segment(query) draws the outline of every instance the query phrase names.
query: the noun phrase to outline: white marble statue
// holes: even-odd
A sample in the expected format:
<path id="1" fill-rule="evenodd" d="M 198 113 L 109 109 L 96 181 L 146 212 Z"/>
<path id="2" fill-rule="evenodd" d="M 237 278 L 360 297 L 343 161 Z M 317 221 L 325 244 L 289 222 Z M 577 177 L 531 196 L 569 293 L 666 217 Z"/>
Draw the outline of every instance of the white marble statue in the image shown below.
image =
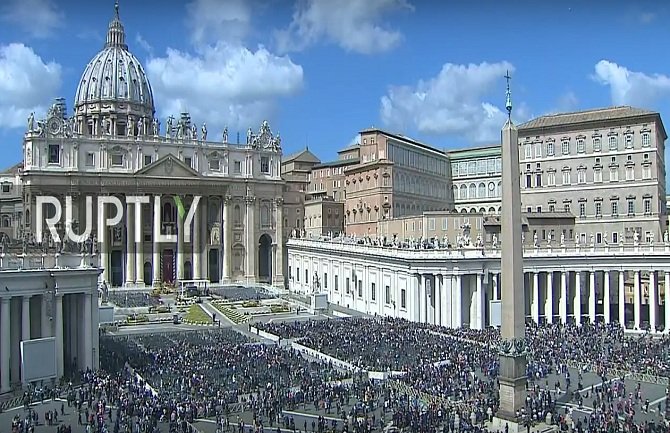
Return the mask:
<path id="1" fill-rule="evenodd" d="M 533 244 L 536 248 L 537 247 L 539 246 L 539 242 L 537 233 L 534 233 L 533 238 Z"/>
<path id="2" fill-rule="evenodd" d="M 171 136 L 173 127 L 173 117 L 171 116 L 169 117 L 168 117 L 166 125 L 166 138 L 168 138 Z"/>
<path id="3" fill-rule="evenodd" d="M 665 243 L 669 243 L 670 241 L 670 235 L 667 229 L 666 229 L 664 233 L 664 241 Z"/>
<path id="4" fill-rule="evenodd" d="M 483 246 L 483 242 L 481 234 L 478 234 L 476 238 L 476 247 L 480 248 L 481 247 Z"/>
<path id="5" fill-rule="evenodd" d="M 253 132 L 251 128 L 248 128 L 247 133 L 247 145 L 248 145 L 252 144 L 253 134 Z"/>
<path id="6" fill-rule="evenodd" d="M 609 233 L 607 232 L 605 232 L 603 236 L 603 241 L 605 245 L 608 245 L 609 243 L 608 238 L 609 240 Z"/>
<path id="7" fill-rule="evenodd" d="M 651 232 L 649 235 L 649 240 L 650 245 L 653 245 L 654 243 L 655 238 L 654 233 L 655 232 Z"/>
<path id="8" fill-rule="evenodd" d="M 34 123 L 35 121 L 34 112 L 31 112 L 31 113 L 28 119 L 28 132 L 32 132 L 34 129 Z"/>
<path id="9" fill-rule="evenodd" d="M 137 122 L 137 135 L 139 136 L 143 136 L 144 134 L 144 123 L 143 119 L 139 119 Z"/>
<path id="10" fill-rule="evenodd" d="M 206 141 L 207 137 L 207 130 L 206 123 L 203 123 L 201 130 L 201 137 L 202 141 Z"/>
<path id="11" fill-rule="evenodd" d="M 225 127 L 224 128 L 222 138 L 223 143 L 228 143 L 228 130 L 227 126 Z"/>
<path id="12" fill-rule="evenodd" d="M 593 246 L 595 245 L 595 237 L 593 233 L 591 233 L 590 236 L 590 245 Z"/>
<path id="13" fill-rule="evenodd" d="M 497 248 L 498 246 L 498 238 L 496 234 L 494 233 L 492 236 L 492 246 L 493 248 Z"/>
<path id="14" fill-rule="evenodd" d="M 560 240 L 560 245 L 563 246 L 565 245 L 565 234 L 563 233 L 561 233 Z"/>
<path id="15" fill-rule="evenodd" d="M 633 237 L 634 243 L 634 245 L 639 245 L 639 235 L 637 231 L 634 231 Z"/>
<path id="16" fill-rule="evenodd" d="M 155 117 L 152 122 L 152 132 L 153 136 L 158 136 L 159 134 L 158 120 Z"/>

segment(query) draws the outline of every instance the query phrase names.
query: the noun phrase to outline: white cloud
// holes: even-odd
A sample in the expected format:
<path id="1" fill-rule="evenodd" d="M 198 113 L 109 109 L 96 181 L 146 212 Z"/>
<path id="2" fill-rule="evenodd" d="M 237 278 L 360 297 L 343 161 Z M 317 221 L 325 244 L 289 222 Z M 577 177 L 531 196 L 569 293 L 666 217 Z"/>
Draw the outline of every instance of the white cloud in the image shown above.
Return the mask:
<path id="1" fill-rule="evenodd" d="M 573 91 L 567 91 L 558 98 L 555 108 L 548 112 L 553 114 L 574 111 L 579 107 L 579 99 Z"/>
<path id="2" fill-rule="evenodd" d="M 420 81 L 414 86 L 394 86 L 389 89 L 388 94 L 382 97 L 380 114 L 383 124 L 405 131 L 410 127 L 426 134 L 459 136 L 475 143 L 484 143 L 499 139 L 501 129 L 505 121 L 507 114 L 497 107 L 505 105 L 505 82 L 503 78 L 507 70 L 513 71 L 514 67 L 507 62 L 485 63 L 464 65 L 446 63 L 436 77 Z M 526 116 L 527 111 L 524 105 L 516 103 L 514 119 L 521 120 Z M 486 102 L 488 96 L 493 102 Z"/>
<path id="3" fill-rule="evenodd" d="M 42 104 L 51 97 L 55 97 L 61 86 L 61 66 L 54 62 L 45 63 L 31 48 L 17 43 L 8 45 L 0 46 L 0 106 L 0 127 L 25 127 L 30 112 L 43 113 L 47 110 Z"/>
<path id="4" fill-rule="evenodd" d="M 606 60 L 602 60 L 595 65 L 595 74 L 591 77 L 600 84 L 610 87 L 611 99 L 613 104 L 618 105 L 631 105 L 645 108 L 653 105 L 659 99 L 665 97 L 670 96 L 670 76 L 659 74 L 647 74 L 640 72 L 631 71 L 625 67 Z"/>
<path id="5" fill-rule="evenodd" d="M 44 38 L 52 35 L 55 30 L 63 27 L 65 15 L 62 11 L 58 10 L 56 3 L 51 0 L 12 0 L 5 5 L 1 10 L 1 14 L 3 21 L 7 21 L 22 27 L 33 36 L 37 38 Z"/>
<path id="6" fill-rule="evenodd" d="M 147 69 L 153 88 L 157 106 L 164 116 L 172 114 L 176 115 L 185 110 L 189 112 L 196 122 L 200 123 L 204 121 L 221 129 L 226 125 L 244 131 L 250 126 L 256 127 L 264 119 L 271 116 L 277 98 L 293 95 L 303 87 L 303 71 L 301 66 L 295 64 L 287 57 L 277 57 L 262 47 L 253 52 L 243 47 L 221 43 L 202 50 L 201 54 L 195 55 L 169 49 L 166 57 L 152 59 L 148 62 Z"/>
<path id="7" fill-rule="evenodd" d="M 276 34 L 277 44 L 282 52 L 303 50 L 323 39 L 336 44 L 348 51 L 366 54 L 388 51 L 398 45 L 402 39 L 402 35 L 399 31 L 391 29 L 381 23 L 383 17 L 391 12 L 404 9 L 413 10 L 412 6 L 405 0 L 299 0 L 291 23 L 287 29 L 281 31 Z"/>
<path id="8" fill-rule="evenodd" d="M 135 37 L 135 41 L 142 49 L 146 51 L 149 56 L 153 56 L 154 51 L 152 45 L 139 33 L 137 33 Z"/>
<path id="9" fill-rule="evenodd" d="M 303 87 L 303 69 L 286 56 L 278 56 L 261 46 L 254 50 L 245 47 L 240 39 L 251 24 L 251 6 L 243 1 L 232 1 L 196 0 L 188 5 L 189 20 L 198 25 L 190 25 L 194 51 L 184 51 L 169 48 L 164 56 L 149 58 L 146 69 L 153 88 L 156 105 L 162 118 L 187 110 L 198 125 L 207 122 L 211 137 L 218 136 L 225 126 L 229 127 L 231 141 L 235 136 L 235 131 L 241 131 L 243 136 L 248 127 L 257 128 L 263 120 L 272 120 L 278 99 L 296 94 Z M 240 25 L 233 33 L 215 33 L 217 27 L 230 25 L 233 21 Z M 230 12 L 226 19 L 221 17 L 224 11 Z M 218 38 L 217 42 L 209 43 L 211 37 Z"/>
<path id="10" fill-rule="evenodd" d="M 215 43 L 222 40 L 231 41 L 241 41 L 248 34 L 251 24 L 251 6 L 244 0 L 195 0 L 187 5 L 187 26 L 191 32 L 191 40 L 195 44 Z"/>

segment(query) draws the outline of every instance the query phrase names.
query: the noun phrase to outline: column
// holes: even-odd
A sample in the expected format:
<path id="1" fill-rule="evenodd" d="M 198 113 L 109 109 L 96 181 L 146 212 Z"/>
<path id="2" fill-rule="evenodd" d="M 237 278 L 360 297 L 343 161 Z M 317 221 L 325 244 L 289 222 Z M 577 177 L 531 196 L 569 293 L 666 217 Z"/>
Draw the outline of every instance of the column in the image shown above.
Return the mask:
<path id="1" fill-rule="evenodd" d="M 31 339 L 30 326 L 30 296 L 22 296 L 22 306 L 21 310 L 22 318 L 22 322 L 21 341 L 29 340 Z"/>
<path id="2" fill-rule="evenodd" d="M 476 274 L 476 289 L 475 293 L 476 309 L 476 329 L 482 330 L 484 327 L 485 310 L 484 307 L 484 299 L 483 282 L 484 274 Z"/>
<path id="3" fill-rule="evenodd" d="M 632 329 L 639 330 L 640 328 L 641 299 L 640 286 L 640 271 L 636 270 L 634 273 L 634 328 Z"/>
<path id="4" fill-rule="evenodd" d="M 91 295 L 92 323 L 92 330 L 91 328 L 92 336 L 92 368 L 97 370 L 99 367 L 99 314 L 98 291 L 95 289 Z"/>
<path id="5" fill-rule="evenodd" d="M 452 327 L 456 328 L 460 328 L 463 322 L 462 319 L 462 277 L 459 273 L 453 276 L 452 285 Z"/>
<path id="6" fill-rule="evenodd" d="M 246 210 L 246 219 L 245 230 L 247 238 L 245 249 L 246 261 L 246 278 L 248 282 L 255 282 L 256 278 L 256 257 L 258 246 L 258 241 L 256 237 L 256 219 L 254 202 L 256 197 L 248 196 L 245 198 Z"/>
<path id="7" fill-rule="evenodd" d="M 10 297 L 4 297 L 1 299 L 0 324 L 1 322 L 0 331 L 0 392 L 4 393 L 10 391 L 10 329 L 11 325 L 10 318 Z"/>
<path id="8" fill-rule="evenodd" d="M 539 285 L 539 272 L 533 272 L 532 292 L 531 309 L 531 317 L 534 322 L 539 324 L 539 292 L 540 294 Z"/>
<path id="9" fill-rule="evenodd" d="M 619 313 L 618 317 L 619 317 L 618 321 L 623 328 L 626 329 L 625 312 L 625 275 L 624 271 L 619 271 L 618 286 L 618 307 Z"/>
<path id="10" fill-rule="evenodd" d="M 575 271 L 575 292 L 573 310 L 575 324 L 580 325 L 581 323 L 581 300 L 582 296 L 581 289 L 581 271 Z"/>
<path id="11" fill-rule="evenodd" d="M 665 311 L 664 317 L 665 331 L 666 333 L 670 332 L 670 271 L 665 270 L 664 293 L 664 313 Z"/>
<path id="12" fill-rule="evenodd" d="M 442 274 L 442 281 L 443 291 L 442 289 L 443 296 L 442 303 L 443 325 L 446 327 L 453 327 L 452 316 L 453 318 L 452 309 L 452 304 L 453 294 L 452 292 L 453 280 L 451 276 L 446 274 Z"/>
<path id="13" fill-rule="evenodd" d="M 657 299 L 656 271 L 650 271 L 649 278 L 649 294 L 648 298 L 649 312 L 649 321 L 651 332 L 656 333 Z"/>
<path id="14" fill-rule="evenodd" d="M 605 270 L 604 273 L 604 285 L 603 304 L 604 320 L 606 324 L 611 323 L 611 308 L 610 277 L 610 270 Z"/>
<path id="15" fill-rule="evenodd" d="M 442 320 L 442 297 L 443 283 L 440 279 L 440 275 L 434 275 L 435 287 L 435 324 L 438 326 L 442 326 L 443 321 Z"/>
<path id="16" fill-rule="evenodd" d="M 201 221 L 200 228 L 200 246 L 201 262 L 201 278 L 209 280 L 208 266 L 209 254 L 209 246 L 210 242 L 209 233 L 209 200 L 208 196 L 204 196 L 201 198 L 200 217 Z M 221 232 L 219 237 L 221 238 Z"/>
<path id="17" fill-rule="evenodd" d="M 427 307 L 427 275 L 421 275 L 421 285 L 419 291 L 420 313 L 419 319 L 420 323 L 428 323 L 427 312 L 428 308 Z"/>
<path id="18" fill-rule="evenodd" d="M 500 273 L 494 273 L 493 276 L 492 298 L 493 301 L 497 301 L 499 299 L 498 297 L 499 283 L 500 285 L 499 279 L 500 281 Z"/>
<path id="19" fill-rule="evenodd" d="M 232 227 L 233 223 L 232 218 L 232 204 L 230 196 L 226 196 L 223 201 L 223 236 L 220 238 L 224 245 L 223 270 L 224 268 L 222 279 L 226 281 L 232 281 L 233 277 L 232 268 Z"/>
<path id="20" fill-rule="evenodd" d="M 184 235 L 185 231 L 183 218 L 177 214 L 177 253 L 176 270 L 177 280 L 180 281 L 184 279 Z"/>
<path id="21" fill-rule="evenodd" d="M 545 310 L 545 318 L 547 323 L 553 323 L 553 271 L 546 272 L 546 287 Z"/>
<path id="22" fill-rule="evenodd" d="M 562 324 L 567 324 L 567 313 L 568 287 L 567 272 L 562 270 L 561 275 L 561 291 L 559 305 L 559 311 L 560 319 Z"/>
<path id="23" fill-rule="evenodd" d="M 135 240 L 134 228 L 135 224 L 134 211 L 135 203 L 126 203 L 126 216 L 125 220 L 126 224 L 126 249 L 125 272 L 125 277 L 126 285 L 132 285 L 135 281 L 135 257 L 134 253 L 135 249 Z"/>
<path id="24" fill-rule="evenodd" d="M 86 293 L 84 296 L 84 308 L 82 324 L 83 326 L 84 351 L 83 368 L 93 368 L 92 351 L 92 297 L 90 293 Z"/>
<path id="25" fill-rule="evenodd" d="M 143 288 L 144 284 L 144 260 L 143 256 L 144 250 L 144 219 L 146 216 L 143 217 L 141 221 L 139 233 L 134 233 L 138 242 L 134 242 L 135 264 L 135 280 L 136 284 Z M 141 217 L 144 212 L 144 207 L 140 212 Z M 135 219 L 133 219 L 133 226 L 135 223 Z M 138 211 L 133 207 L 134 211 Z"/>
<path id="26" fill-rule="evenodd" d="M 591 324 L 594 324 L 596 320 L 596 307 L 597 303 L 595 285 L 595 271 L 591 270 L 589 273 L 589 298 L 588 303 L 589 319 Z"/>
<path id="27" fill-rule="evenodd" d="M 201 243 L 200 228 L 202 208 L 202 203 L 199 203 L 195 210 L 193 221 L 193 226 L 191 243 L 192 261 L 191 259 L 193 278 L 197 280 L 202 279 L 201 268 L 202 249 L 200 245 Z"/>
<path id="28" fill-rule="evenodd" d="M 279 285 L 282 289 L 284 286 L 284 277 L 283 273 L 284 267 L 283 251 L 284 253 L 283 226 L 283 198 L 280 197 L 275 199 L 276 211 L 276 223 L 275 238 L 276 248 L 275 263 L 276 263 L 274 271 L 275 277 L 275 281 L 274 285 Z"/>
<path id="29" fill-rule="evenodd" d="M 100 222 L 98 225 L 102 229 L 100 233 L 98 233 L 98 247 L 100 251 L 100 265 L 103 269 L 102 274 L 102 280 L 109 284 L 109 278 L 110 274 L 109 265 L 109 258 L 108 254 L 109 248 L 108 241 L 109 227 L 105 227 L 106 212 L 107 204 L 102 204 L 98 211 L 98 215 Z"/>
<path id="30" fill-rule="evenodd" d="M 41 315 L 40 324 L 41 330 L 40 334 L 40 338 L 45 338 L 51 336 L 51 328 L 49 318 L 47 314 L 47 297 L 46 293 L 41 295 L 40 310 L 40 317 Z"/>
<path id="31" fill-rule="evenodd" d="M 157 213 L 155 206 L 151 206 L 151 212 L 153 213 L 152 242 L 152 286 L 160 286 L 161 282 L 161 266 L 160 262 L 161 258 L 160 251 L 160 244 L 156 235 L 157 232 L 161 233 L 161 222 L 160 209 Z"/>
<path id="32" fill-rule="evenodd" d="M 56 365 L 58 378 L 62 377 L 64 373 L 64 358 L 63 354 L 64 350 L 63 333 L 63 307 L 62 302 L 63 298 L 62 294 L 57 294 L 54 296 L 55 310 L 55 321 L 54 332 L 56 351 Z"/>

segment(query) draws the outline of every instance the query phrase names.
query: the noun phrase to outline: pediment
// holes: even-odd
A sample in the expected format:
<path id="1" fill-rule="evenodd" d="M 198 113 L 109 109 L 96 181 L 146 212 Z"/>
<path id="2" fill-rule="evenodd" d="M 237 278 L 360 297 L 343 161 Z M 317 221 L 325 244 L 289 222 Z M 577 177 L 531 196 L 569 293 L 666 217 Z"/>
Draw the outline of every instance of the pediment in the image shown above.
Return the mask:
<path id="1" fill-rule="evenodd" d="M 146 166 L 134 173 L 139 176 L 157 177 L 186 178 L 200 177 L 199 173 L 174 156 L 169 154 Z"/>

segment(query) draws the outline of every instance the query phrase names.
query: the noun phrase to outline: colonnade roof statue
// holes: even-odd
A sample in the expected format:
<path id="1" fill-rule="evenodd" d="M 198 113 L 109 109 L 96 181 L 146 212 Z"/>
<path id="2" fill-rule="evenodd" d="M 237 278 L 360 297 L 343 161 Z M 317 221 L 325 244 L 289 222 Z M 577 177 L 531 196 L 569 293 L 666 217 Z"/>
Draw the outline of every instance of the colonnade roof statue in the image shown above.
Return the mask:
<path id="1" fill-rule="evenodd" d="M 506 107 L 508 118 L 502 130 L 502 197 L 501 230 L 502 249 L 501 254 L 501 299 L 502 303 L 500 357 L 500 407 L 497 414 L 501 421 L 518 426 L 516 414 L 525 405 L 526 360 L 523 261 L 521 198 L 519 176 L 518 131 L 511 118 L 512 108 L 509 71 L 505 76 L 507 80 Z"/>

